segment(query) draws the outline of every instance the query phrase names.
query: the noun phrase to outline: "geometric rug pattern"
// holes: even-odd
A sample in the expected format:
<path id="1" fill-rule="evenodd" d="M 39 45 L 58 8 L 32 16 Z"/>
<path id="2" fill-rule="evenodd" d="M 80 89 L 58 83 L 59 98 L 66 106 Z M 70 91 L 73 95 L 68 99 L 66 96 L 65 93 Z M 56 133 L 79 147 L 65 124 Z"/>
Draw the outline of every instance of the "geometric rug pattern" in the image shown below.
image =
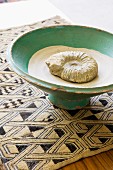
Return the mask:
<path id="1" fill-rule="evenodd" d="M 48 98 L 48 94 L 33 86 L 21 78 L 15 73 L 12 70 L 6 60 L 6 55 L 7 48 L 11 41 L 19 35 L 26 31 L 46 26 L 64 24 L 69 24 L 61 18 L 57 16 L 56 17 L 48 19 L 44 21 L 34 24 L 0 31 L 0 155 L 1 169 L 12 170 L 53 170 L 58 169 L 68 164 L 76 161 L 82 158 L 90 156 L 113 148 L 113 92 L 106 93 L 102 95 L 91 98 L 89 106 L 85 107 L 84 109 L 78 110 L 69 111 L 58 108 L 51 104 Z"/>

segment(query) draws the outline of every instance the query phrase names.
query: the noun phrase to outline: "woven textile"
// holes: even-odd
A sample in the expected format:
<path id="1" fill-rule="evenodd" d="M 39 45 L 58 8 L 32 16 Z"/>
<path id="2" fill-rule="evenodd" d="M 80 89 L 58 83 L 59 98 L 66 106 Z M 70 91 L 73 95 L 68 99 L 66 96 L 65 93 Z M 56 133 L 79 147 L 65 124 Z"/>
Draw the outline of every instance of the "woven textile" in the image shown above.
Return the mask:
<path id="1" fill-rule="evenodd" d="M 60 24 L 66 24 L 68 23 L 59 17 L 55 17 L 45 21 L 39 22 L 35 24 L 16 28 L 12 28 L 7 30 L 0 31 L 0 158 L 1 170 L 5 169 L 8 170 L 52 170 L 61 168 L 61 167 L 78 160 L 81 158 L 90 156 L 113 148 L 113 92 L 106 93 L 102 95 L 91 98 L 89 106 L 81 110 L 65 111 L 67 110 L 60 109 L 51 104 L 48 98 L 48 94 L 33 86 L 28 83 L 24 80 L 20 78 L 17 74 L 13 72 L 6 60 L 6 51 L 8 46 L 14 38 L 15 38 L 20 34 L 27 31 L 45 26 Z"/>

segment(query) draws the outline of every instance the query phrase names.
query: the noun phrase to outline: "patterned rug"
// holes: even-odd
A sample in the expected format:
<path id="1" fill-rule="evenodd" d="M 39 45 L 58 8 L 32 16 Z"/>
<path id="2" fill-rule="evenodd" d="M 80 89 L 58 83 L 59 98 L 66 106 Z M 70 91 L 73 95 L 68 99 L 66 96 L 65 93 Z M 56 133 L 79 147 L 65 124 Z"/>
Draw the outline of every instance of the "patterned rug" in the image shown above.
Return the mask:
<path id="1" fill-rule="evenodd" d="M 64 24 L 68 23 L 61 18 L 57 16 L 56 17 L 31 25 L 14 28 L 9 29 L 0 31 L 0 159 L 1 157 L 0 166 L 0 170 L 49 170 L 49 169 L 53 170 L 58 169 L 66 165 L 76 161 L 82 158 L 90 156 L 113 148 L 113 92 L 106 93 L 102 95 L 91 98 L 90 105 L 81 110 L 65 111 L 67 110 L 60 109 L 51 104 L 48 98 L 48 94 L 47 94 L 26 82 L 26 81 L 20 78 L 17 74 L 13 72 L 6 60 L 6 51 L 8 46 L 14 38 L 26 31 L 45 26 Z"/>
<path id="2" fill-rule="evenodd" d="M 26 1 L 24 0 L 0 0 L 0 3 L 13 2 L 22 1 Z"/>

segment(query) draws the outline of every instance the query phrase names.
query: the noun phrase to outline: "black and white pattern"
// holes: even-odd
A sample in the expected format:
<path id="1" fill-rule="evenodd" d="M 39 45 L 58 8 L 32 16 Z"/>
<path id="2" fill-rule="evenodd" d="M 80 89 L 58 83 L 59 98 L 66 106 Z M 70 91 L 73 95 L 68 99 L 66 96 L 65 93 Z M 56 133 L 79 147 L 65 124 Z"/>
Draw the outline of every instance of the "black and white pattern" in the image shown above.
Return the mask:
<path id="1" fill-rule="evenodd" d="M 58 17 L 56 17 L 33 25 L 16 28 L 14 28 L 0 32 L 0 100 L 0 154 L 2 165 L 7 170 L 22 170 L 24 167 L 24 170 L 51 170 L 60 168 L 66 165 L 79 159 L 84 155 L 88 156 L 96 154 L 112 148 L 113 144 L 113 93 L 111 92 L 98 96 L 91 98 L 89 106 L 81 110 L 65 111 L 67 110 L 60 109 L 52 105 L 48 99 L 48 94 L 34 87 L 18 76 L 12 70 L 6 61 L 6 51 L 7 47 L 10 43 L 17 35 L 29 30 L 49 25 L 58 24 L 66 24 L 66 22 Z"/>

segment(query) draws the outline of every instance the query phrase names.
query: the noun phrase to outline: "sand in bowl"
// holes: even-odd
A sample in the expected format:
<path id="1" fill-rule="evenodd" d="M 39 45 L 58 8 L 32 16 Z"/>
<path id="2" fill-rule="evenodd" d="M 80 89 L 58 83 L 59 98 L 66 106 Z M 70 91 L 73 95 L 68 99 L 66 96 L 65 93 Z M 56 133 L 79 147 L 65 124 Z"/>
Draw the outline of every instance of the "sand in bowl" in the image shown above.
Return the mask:
<path id="1" fill-rule="evenodd" d="M 28 73 L 32 76 L 43 81 L 62 86 L 72 87 L 79 88 L 91 88 L 107 86 L 113 84 L 113 58 L 110 57 L 99 52 L 95 50 L 83 48 L 76 48 L 65 46 L 59 45 L 57 46 L 50 46 L 42 49 L 36 52 L 31 58 L 29 62 L 28 69 Z M 87 54 L 95 59 L 98 65 L 98 74 L 96 78 L 89 82 L 85 83 L 75 83 L 66 81 L 58 77 L 51 74 L 49 69 L 46 63 L 46 60 L 52 55 L 56 53 L 63 52 L 65 51 L 79 51 L 87 53 Z"/>

